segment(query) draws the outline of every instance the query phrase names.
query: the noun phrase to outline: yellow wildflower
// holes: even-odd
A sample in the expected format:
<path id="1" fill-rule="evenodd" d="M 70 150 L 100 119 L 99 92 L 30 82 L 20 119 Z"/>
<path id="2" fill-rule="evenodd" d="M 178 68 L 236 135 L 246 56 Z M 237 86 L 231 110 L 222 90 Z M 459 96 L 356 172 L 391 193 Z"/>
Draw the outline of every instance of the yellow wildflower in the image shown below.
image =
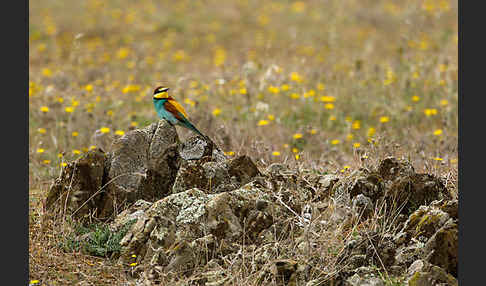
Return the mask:
<path id="1" fill-rule="evenodd" d="M 353 143 L 353 147 L 356 148 L 358 148 L 362 145 L 358 142 L 354 142 L 356 143 Z"/>
<path id="2" fill-rule="evenodd" d="M 295 139 L 299 139 L 303 137 L 304 136 L 300 133 L 297 133 L 293 135 L 294 140 Z"/>
<path id="3" fill-rule="evenodd" d="M 280 156 L 280 152 L 279 151 L 275 151 L 271 153 L 273 154 L 271 155 L 276 156 Z"/>
<path id="4" fill-rule="evenodd" d="M 80 134 L 76 131 L 73 131 L 71 135 L 74 137 L 76 137 Z"/>
<path id="5" fill-rule="evenodd" d="M 224 155 L 232 156 L 236 153 L 233 151 L 228 151 L 224 153 L 226 154 Z"/>
<path id="6" fill-rule="evenodd" d="M 294 148 L 296 147 L 292 148 L 292 152 L 294 153 L 298 153 L 299 152 L 298 148 Z"/>
<path id="7" fill-rule="evenodd" d="M 218 116 L 221 112 L 221 109 L 217 108 L 213 109 L 212 113 L 214 116 Z"/>
<path id="8" fill-rule="evenodd" d="M 329 117 L 330 122 L 331 121 L 335 121 L 337 119 L 336 116 L 332 115 Z"/>
<path id="9" fill-rule="evenodd" d="M 290 87 L 288 84 L 284 84 L 281 86 L 281 90 L 283 91 L 287 91 L 291 88 Z"/>
<path id="10" fill-rule="evenodd" d="M 38 132 L 41 134 L 45 134 L 46 133 L 46 129 L 44 128 L 38 128 Z"/>
<path id="11" fill-rule="evenodd" d="M 380 116 L 380 121 L 381 123 L 385 123 L 389 122 L 389 117 L 387 116 L 382 116 L 381 118 Z"/>
<path id="12" fill-rule="evenodd" d="M 46 113 L 50 110 L 49 109 L 47 106 L 42 106 L 40 109 L 41 112 Z"/>
<path id="13" fill-rule="evenodd" d="M 122 136 L 126 133 L 124 131 L 120 130 L 116 130 L 115 133 L 117 135 Z"/>
<path id="14" fill-rule="evenodd" d="M 81 151 L 77 149 L 73 149 L 75 150 L 72 150 L 72 153 L 76 155 L 78 155 L 82 152 Z"/>
<path id="15" fill-rule="evenodd" d="M 315 129 L 311 129 L 310 131 L 310 135 L 311 134 L 313 135 L 317 133 L 317 130 Z"/>
<path id="16" fill-rule="evenodd" d="M 361 128 L 360 121 L 361 120 L 355 120 L 352 124 L 352 129 L 359 130 Z"/>
<path id="17" fill-rule="evenodd" d="M 51 77 L 52 75 L 52 73 L 50 69 L 46 68 L 45 67 L 42 71 L 42 75 L 46 77 Z"/>
<path id="18" fill-rule="evenodd" d="M 437 110 L 435 109 L 426 109 L 425 108 L 424 113 L 427 117 L 434 115 L 438 114 L 437 113 Z"/>
<path id="19" fill-rule="evenodd" d="M 130 49 L 126 48 L 127 47 L 124 47 L 120 48 L 117 52 L 117 57 L 120 59 L 125 59 L 130 53 Z"/>
<path id="20" fill-rule="evenodd" d="M 433 160 L 440 161 L 444 160 L 443 159 L 439 157 L 434 157 Z"/>
<path id="21" fill-rule="evenodd" d="M 332 145 L 336 145 L 340 143 L 340 140 L 336 139 L 332 140 L 331 143 Z"/>
<path id="22" fill-rule="evenodd" d="M 334 96 L 323 96 L 319 99 L 323 102 L 329 103 L 331 102 L 335 102 L 335 100 L 336 100 Z"/>
<path id="23" fill-rule="evenodd" d="M 412 97 L 412 101 L 417 102 L 420 100 L 420 97 L 416 95 L 415 95 L 413 96 Z"/>
<path id="24" fill-rule="evenodd" d="M 269 121 L 265 120 L 260 120 L 257 124 L 257 126 L 263 126 L 269 124 Z"/>
<path id="25" fill-rule="evenodd" d="M 106 127 L 102 127 L 101 129 L 100 127 L 100 132 L 104 134 L 107 133 L 111 132 L 110 131 L 110 128 Z"/>
<path id="26" fill-rule="evenodd" d="M 299 99 L 300 97 L 300 95 L 296 93 L 293 93 L 289 96 L 293 99 Z"/>
<path id="27" fill-rule="evenodd" d="M 317 85 L 317 89 L 320 91 L 324 91 L 325 89 L 325 85 L 322 83 L 318 83 Z"/>
<path id="28" fill-rule="evenodd" d="M 449 104 L 448 100 L 444 99 L 443 98 L 440 102 L 440 105 L 443 106 L 447 106 Z"/>
<path id="29" fill-rule="evenodd" d="M 69 106 L 65 108 L 65 112 L 70 113 L 72 113 L 74 111 L 74 107 L 70 106 Z"/>
<path id="30" fill-rule="evenodd" d="M 271 114 L 270 114 L 266 117 L 271 121 L 273 121 L 275 118 L 275 116 Z"/>
<path id="31" fill-rule="evenodd" d="M 433 133 L 435 136 L 439 136 L 443 133 L 442 129 L 438 129 L 433 132 Z"/>
<path id="32" fill-rule="evenodd" d="M 348 141 L 350 141 L 354 138 L 353 134 L 349 134 L 346 136 L 346 140 Z"/>
<path id="33" fill-rule="evenodd" d="M 61 162 L 60 165 L 62 167 L 66 167 L 67 165 L 67 163 L 65 162 Z"/>
<path id="34" fill-rule="evenodd" d="M 42 148 L 38 148 L 36 152 L 40 154 L 44 153 L 45 151 L 46 150 Z"/>
<path id="35" fill-rule="evenodd" d="M 187 57 L 186 52 L 185 54 L 184 50 L 178 50 L 174 53 L 173 58 L 176 61 L 182 61 L 186 59 Z"/>
<path id="36" fill-rule="evenodd" d="M 268 89 L 269 92 L 274 94 L 278 94 L 280 91 L 280 89 L 278 87 L 274 86 L 270 86 Z"/>
<path id="37" fill-rule="evenodd" d="M 89 84 L 85 86 L 84 89 L 88 92 L 92 92 L 93 88 L 93 85 Z"/>
<path id="38" fill-rule="evenodd" d="M 290 80 L 293 81 L 298 82 L 298 83 L 303 81 L 302 77 L 296 72 L 292 72 L 290 75 Z"/>
<path id="39" fill-rule="evenodd" d="M 330 103 L 328 103 L 324 105 L 324 108 L 330 110 L 334 109 L 334 104 Z"/>
<path id="40" fill-rule="evenodd" d="M 245 88 L 241 88 L 239 92 L 241 93 L 239 94 L 246 95 L 247 93 L 247 89 Z"/>
<path id="41" fill-rule="evenodd" d="M 372 137 L 375 133 L 376 131 L 374 127 L 370 127 L 368 130 L 367 135 L 368 137 Z"/>

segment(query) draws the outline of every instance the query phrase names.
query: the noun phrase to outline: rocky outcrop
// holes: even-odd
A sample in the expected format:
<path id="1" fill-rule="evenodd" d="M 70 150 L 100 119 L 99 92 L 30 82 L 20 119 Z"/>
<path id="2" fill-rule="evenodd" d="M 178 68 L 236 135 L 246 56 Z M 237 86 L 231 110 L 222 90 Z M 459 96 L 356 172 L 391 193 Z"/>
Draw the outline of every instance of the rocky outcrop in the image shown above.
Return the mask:
<path id="1" fill-rule="evenodd" d="M 186 142 L 180 142 L 173 126 L 161 121 L 141 129 L 132 131 L 114 141 L 110 153 L 105 153 L 100 149 L 91 151 L 67 166 L 51 187 L 46 204 L 50 211 L 57 210 L 80 219 L 87 215 L 106 220 L 113 232 L 130 227 L 120 242 L 121 250 L 117 260 L 124 265 L 136 265 L 130 272 L 147 285 L 176 280 L 183 276 L 198 284 L 215 285 L 235 284 L 235 279 L 224 270 L 244 266 L 260 284 L 295 285 L 383 285 L 384 279 L 389 283 L 392 277 L 404 277 L 415 286 L 425 283 L 455 283 L 457 275 L 458 205 L 439 178 L 428 174 L 417 174 L 409 162 L 390 157 L 383 160 L 373 169 L 362 168 L 346 174 L 323 174 L 310 170 L 293 170 L 284 164 L 274 163 L 261 172 L 248 155 L 228 159 L 211 141 L 199 136 L 190 137 Z M 324 273 L 321 265 L 331 265 L 327 272 L 316 278 L 315 273 Z"/>
<path id="2" fill-rule="evenodd" d="M 80 158 L 68 164 L 50 188 L 46 205 L 48 210 L 55 210 L 80 218 L 88 214 L 101 219 L 108 219 L 121 212 L 137 201 L 142 200 L 154 202 L 171 194 L 185 191 L 192 188 L 199 188 L 209 193 L 218 193 L 237 189 L 248 182 L 254 177 L 260 174 L 258 169 L 248 156 L 241 156 L 228 161 L 223 153 L 212 142 L 199 136 L 191 137 L 185 142 L 180 143 L 175 128 L 163 119 L 144 128 L 130 131 L 113 142 L 109 153 L 105 153 L 100 149 L 90 151 Z"/>

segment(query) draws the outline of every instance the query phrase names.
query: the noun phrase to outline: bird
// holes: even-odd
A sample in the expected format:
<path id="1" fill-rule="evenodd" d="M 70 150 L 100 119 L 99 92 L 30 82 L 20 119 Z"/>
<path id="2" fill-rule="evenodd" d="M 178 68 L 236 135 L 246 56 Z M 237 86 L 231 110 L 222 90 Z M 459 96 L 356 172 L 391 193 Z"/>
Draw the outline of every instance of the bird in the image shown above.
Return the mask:
<path id="1" fill-rule="evenodd" d="M 170 123 L 170 124 L 182 126 L 191 130 L 206 139 L 209 138 L 201 132 L 189 121 L 188 116 L 186 112 L 182 106 L 172 97 L 168 94 L 169 88 L 163 86 L 159 86 L 154 90 L 153 97 L 153 102 L 157 113 L 160 118 L 164 119 Z"/>

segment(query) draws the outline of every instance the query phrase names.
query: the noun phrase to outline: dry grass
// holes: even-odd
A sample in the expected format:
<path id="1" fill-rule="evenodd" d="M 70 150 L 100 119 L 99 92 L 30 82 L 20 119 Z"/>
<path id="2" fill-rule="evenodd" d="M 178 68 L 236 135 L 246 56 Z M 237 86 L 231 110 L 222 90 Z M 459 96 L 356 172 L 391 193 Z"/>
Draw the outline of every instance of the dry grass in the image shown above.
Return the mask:
<path id="1" fill-rule="evenodd" d="M 94 140 L 95 131 L 106 130 L 106 142 L 128 130 L 145 126 L 157 119 L 151 101 L 152 90 L 160 83 L 170 87 L 172 95 L 183 104 L 195 125 L 214 139 L 229 155 L 250 154 L 262 168 L 272 162 L 286 162 L 294 168 L 307 168 L 327 172 L 347 172 L 351 169 L 374 164 L 386 155 L 409 158 L 418 171 L 431 173 L 444 177 L 451 191 L 457 193 L 458 67 L 457 2 L 440 0 L 414 1 L 258 1 L 254 0 L 228 1 L 110 1 L 88 0 L 66 4 L 62 1 L 32 1 L 29 6 L 29 178 L 30 198 L 30 278 L 64 285 L 86 279 L 98 285 L 125 281 L 124 270 L 104 260 L 79 254 L 65 254 L 56 246 L 65 231 L 60 221 L 43 222 L 41 203 L 52 179 L 58 175 L 63 162 L 74 159 L 94 145 L 103 145 L 103 140 Z M 191 135 L 185 130 L 177 129 L 182 138 Z M 100 261 L 105 267 L 94 267 Z"/>

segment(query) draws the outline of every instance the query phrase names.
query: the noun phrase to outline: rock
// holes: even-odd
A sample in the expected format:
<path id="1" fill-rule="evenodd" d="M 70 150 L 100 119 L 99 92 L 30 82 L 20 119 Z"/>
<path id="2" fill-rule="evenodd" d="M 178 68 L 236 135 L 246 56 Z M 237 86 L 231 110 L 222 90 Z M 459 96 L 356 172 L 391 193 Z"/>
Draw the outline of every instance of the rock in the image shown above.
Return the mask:
<path id="1" fill-rule="evenodd" d="M 146 251 L 148 243 L 154 250 L 160 247 L 167 249 L 171 246 L 190 238 L 190 242 L 211 235 L 211 240 L 204 242 L 212 244 L 216 247 L 221 247 L 222 241 L 232 242 L 241 240 L 244 233 L 248 242 L 258 240 L 261 232 L 272 224 L 275 216 L 281 215 L 282 211 L 280 206 L 274 204 L 265 192 L 249 185 L 233 191 L 217 194 L 208 194 L 198 189 L 193 189 L 168 196 L 154 203 L 145 211 L 145 215 L 135 223 L 120 243 L 122 247 L 121 256 L 121 261 L 127 261 L 133 253 L 140 257 L 151 253 Z M 267 207 L 262 210 L 256 208 L 256 200 L 266 200 Z M 151 261 L 152 257 L 146 257 L 146 261 Z M 190 247 L 199 248 L 188 242 Z M 119 216 L 116 220 L 123 221 Z M 124 216 L 131 215 L 125 212 Z"/>
<path id="2" fill-rule="evenodd" d="M 252 179 L 260 174 L 259 170 L 248 156 L 240 156 L 230 160 L 224 161 L 216 161 L 211 157 L 205 156 L 198 160 L 184 161 L 181 166 L 178 173 L 172 189 L 172 193 L 178 193 L 192 188 L 196 188 L 204 190 L 208 193 L 220 193 L 234 190 L 247 183 Z"/>
<path id="3" fill-rule="evenodd" d="M 223 153 L 211 140 L 196 136 L 189 138 L 185 143 L 180 143 L 175 128 L 163 119 L 144 128 L 130 131 L 113 142 L 111 153 L 105 153 L 100 149 L 92 151 L 66 167 L 61 175 L 54 183 L 49 193 L 46 205 L 50 208 L 56 201 L 59 205 L 58 209 L 65 209 L 78 217 L 88 214 L 93 215 L 99 219 L 108 219 L 129 207 L 138 200 L 154 202 L 172 193 L 185 191 L 194 188 L 202 189 L 210 193 L 217 193 L 234 190 L 249 182 L 260 173 L 249 157 L 241 156 L 231 160 L 227 160 Z"/>
<path id="4" fill-rule="evenodd" d="M 182 143 L 179 148 L 179 153 L 182 159 L 186 160 L 186 161 L 203 159 L 201 158 L 206 157 L 212 157 L 213 147 L 209 142 L 200 136 L 194 136 L 189 138 L 186 142 Z"/>
<path id="5" fill-rule="evenodd" d="M 112 149 L 110 167 L 108 174 L 108 178 L 112 180 L 108 187 L 108 207 L 105 206 L 105 216 L 109 215 L 114 210 L 115 206 L 119 207 L 125 204 L 129 205 L 139 199 L 150 201 L 154 201 L 164 197 L 169 193 L 176 176 L 180 163 L 177 152 L 177 145 L 178 137 L 174 127 L 164 120 L 160 120 L 158 123 L 154 123 L 145 128 L 130 131 L 121 137 L 114 141 Z"/>
<path id="6" fill-rule="evenodd" d="M 420 208 L 410 215 L 403 228 L 395 237 L 395 241 L 402 243 L 407 243 L 412 238 L 414 238 L 424 242 L 428 240 L 437 230 L 449 220 L 450 216 L 445 212 L 437 208 L 428 206 L 421 206 Z"/>
<path id="7" fill-rule="evenodd" d="M 458 285 L 458 280 L 449 274 L 443 269 L 439 267 L 422 260 L 417 260 L 409 267 L 408 272 L 408 276 L 407 281 L 408 285 L 413 286 L 418 286 L 441 285 L 449 285 L 454 286 Z"/>
<path id="8" fill-rule="evenodd" d="M 450 203 L 446 202 L 435 201 L 429 206 L 422 206 L 412 214 L 410 216 L 401 231 L 394 237 L 394 241 L 398 246 L 395 257 L 396 265 L 406 266 L 408 267 L 415 261 L 419 259 L 440 267 L 445 271 L 455 277 L 457 277 L 458 249 L 458 231 L 457 220 L 449 215 L 450 212 L 453 215 L 457 214 L 457 205 L 454 201 Z M 449 213 L 442 211 L 446 209 Z"/>
<path id="9" fill-rule="evenodd" d="M 348 176 L 340 180 L 334 185 L 332 189 L 331 194 L 336 202 L 342 204 L 351 205 L 351 199 L 360 194 L 361 194 L 371 199 L 372 202 L 376 202 L 379 199 L 383 197 L 384 191 L 384 185 L 382 182 L 383 180 L 376 174 L 370 172 L 364 169 L 360 169 L 353 172 Z"/>
<path id="10" fill-rule="evenodd" d="M 402 160 L 398 160 L 393 157 L 384 158 L 380 163 L 378 167 L 378 172 L 383 179 L 392 181 L 398 177 L 409 176 L 415 174 L 414 168 L 408 161 Z"/>
<path id="11" fill-rule="evenodd" d="M 106 180 L 104 173 L 106 162 L 106 158 L 101 149 L 97 149 L 89 151 L 78 159 L 64 167 L 60 175 L 51 186 L 48 193 L 46 201 L 46 210 L 51 211 L 57 210 L 63 213 L 74 214 L 79 217 L 91 214 L 97 216 L 104 206 L 105 191 L 102 187 Z"/>
<path id="12" fill-rule="evenodd" d="M 416 210 L 420 206 L 430 204 L 433 200 L 450 199 L 450 195 L 444 185 L 439 178 L 429 174 L 413 174 L 396 178 L 389 187 L 389 191 L 387 195 L 387 201 L 395 204 L 399 206 L 404 205 L 401 213 L 409 214 Z"/>
<path id="13" fill-rule="evenodd" d="M 451 217 L 429 240 L 425 246 L 426 260 L 431 263 L 440 267 L 457 278 L 458 258 L 458 225 Z"/>
<path id="14" fill-rule="evenodd" d="M 373 204 L 370 198 L 367 197 L 362 194 L 360 194 L 353 198 L 352 203 L 353 209 L 360 214 L 362 213 L 362 219 L 365 219 L 369 217 L 373 214 L 374 208 L 373 209 Z"/>
<path id="15" fill-rule="evenodd" d="M 367 277 L 363 278 L 358 275 L 359 274 L 355 274 L 346 280 L 347 284 L 347 285 L 354 286 L 385 286 L 385 284 L 382 279 L 380 279 L 376 277 Z"/>

